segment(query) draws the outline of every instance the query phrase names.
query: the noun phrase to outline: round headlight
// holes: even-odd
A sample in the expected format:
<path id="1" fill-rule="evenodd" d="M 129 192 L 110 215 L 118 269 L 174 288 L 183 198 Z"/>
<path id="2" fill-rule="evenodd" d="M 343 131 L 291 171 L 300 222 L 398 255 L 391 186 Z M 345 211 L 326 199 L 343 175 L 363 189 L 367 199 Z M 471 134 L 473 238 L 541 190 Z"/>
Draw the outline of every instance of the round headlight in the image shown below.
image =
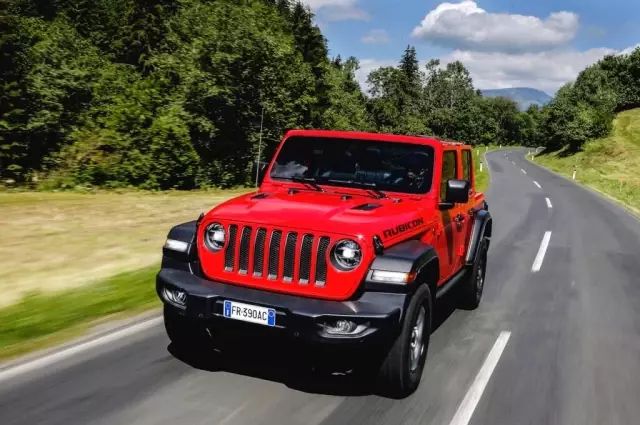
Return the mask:
<path id="1" fill-rule="evenodd" d="M 209 224 L 205 230 L 204 238 L 205 244 L 210 250 L 219 251 L 224 246 L 226 239 L 226 233 L 224 228 L 221 224 L 217 223 Z"/>
<path id="2" fill-rule="evenodd" d="M 346 240 L 341 240 L 336 243 L 333 249 L 333 258 L 338 269 L 345 270 L 351 270 L 357 267 L 362 262 L 362 250 L 359 244 L 353 240 L 345 239 Z"/>

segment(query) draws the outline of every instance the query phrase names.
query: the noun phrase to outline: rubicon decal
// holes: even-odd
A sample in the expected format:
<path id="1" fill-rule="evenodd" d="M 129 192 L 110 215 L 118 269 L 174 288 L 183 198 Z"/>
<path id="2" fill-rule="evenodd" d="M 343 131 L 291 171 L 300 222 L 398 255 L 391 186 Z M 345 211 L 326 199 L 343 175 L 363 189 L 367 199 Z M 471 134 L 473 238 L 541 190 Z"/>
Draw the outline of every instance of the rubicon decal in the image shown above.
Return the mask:
<path id="1" fill-rule="evenodd" d="M 424 224 L 424 218 L 419 218 L 399 225 L 394 228 L 387 229 L 383 231 L 383 236 L 387 239 L 391 237 L 410 230 Z"/>

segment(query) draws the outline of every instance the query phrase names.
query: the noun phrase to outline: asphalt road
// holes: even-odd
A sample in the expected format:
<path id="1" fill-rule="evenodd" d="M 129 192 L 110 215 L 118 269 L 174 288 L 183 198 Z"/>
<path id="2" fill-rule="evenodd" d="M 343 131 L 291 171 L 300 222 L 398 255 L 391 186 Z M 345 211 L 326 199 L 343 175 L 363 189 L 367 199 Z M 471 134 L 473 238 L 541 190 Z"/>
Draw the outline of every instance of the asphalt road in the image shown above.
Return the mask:
<path id="1" fill-rule="evenodd" d="M 448 301 L 437 312 L 439 326 L 433 333 L 422 385 L 412 397 L 398 401 L 371 395 L 345 377 L 312 378 L 295 373 L 287 364 L 272 364 L 268 352 L 246 353 L 247 358 L 230 360 L 225 364 L 186 364 L 171 355 L 163 329 L 160 325 L 77 355 L 49 367 L 0 382 L 0 425 L 144 424 L 305 425 L 367 424 L 450 424 L 455 416 L 457 423 L 484 424 L 639 424 L 640 420 L 640 226 L 633 217 L 592 193 L 525 161 L 522 152 L 499 151 L 487 155 L 493 179 L 487 197 L 495 223 L 483 302 L 477 311 L 454 310 Z M 484 373 L 488 355 L 502 332 L 511 333 L 494 366 Z M 465 403 L 466 415 L 456 416 L 462 401 L 475 394 L 475 403 Z M 548 246 L 541 260 L 541 245 L 547 232 Z"/>

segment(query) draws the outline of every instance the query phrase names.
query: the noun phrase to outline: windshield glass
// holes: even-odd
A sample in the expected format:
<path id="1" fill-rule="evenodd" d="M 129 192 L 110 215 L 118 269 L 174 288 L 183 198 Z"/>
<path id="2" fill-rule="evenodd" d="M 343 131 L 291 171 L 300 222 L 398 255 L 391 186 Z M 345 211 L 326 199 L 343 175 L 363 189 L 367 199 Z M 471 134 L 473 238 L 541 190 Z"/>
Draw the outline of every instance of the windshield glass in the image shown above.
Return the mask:
<path id="1" fill-rule="evenodd" d="M 418 144 L 364 140 L 358 139 L 293 136 L 286 141 L 276 159 L 270 175 L 272 179 L 290 180 L 297 177 L 315 179 L 316 183 L 339 186 L 346 182 L 370 184 L 381 190 L 418 194 L 425 194 L 431 189 L 434 163 L 434 151 L 432 147 Z"/>

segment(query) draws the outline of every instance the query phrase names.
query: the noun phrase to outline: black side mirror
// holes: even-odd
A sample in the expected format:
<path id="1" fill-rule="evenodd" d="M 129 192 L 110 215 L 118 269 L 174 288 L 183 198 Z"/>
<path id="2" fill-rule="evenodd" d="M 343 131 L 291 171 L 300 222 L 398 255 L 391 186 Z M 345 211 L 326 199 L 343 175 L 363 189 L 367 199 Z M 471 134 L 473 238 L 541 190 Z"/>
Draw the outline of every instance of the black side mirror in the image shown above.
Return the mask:
<path id="1" fill-rule="evenodd" d="M 469 196 L 470 182 L 467 180 L 450 179 L 447 182 L 445 199 L 443 199 L 440 205 L 442 209 L 449 209 L 453 207 L 456 203 L 467 203 L 469 200 Z"/>
<path id="2" fill-rule="evenodd" d="M 266 171 L 268 167 L 269 163 L 260 161 L 254 161 L 252 167 L 252 180 L 256 181 L 258 186 L 260 186 L 264 178 Z"/>

